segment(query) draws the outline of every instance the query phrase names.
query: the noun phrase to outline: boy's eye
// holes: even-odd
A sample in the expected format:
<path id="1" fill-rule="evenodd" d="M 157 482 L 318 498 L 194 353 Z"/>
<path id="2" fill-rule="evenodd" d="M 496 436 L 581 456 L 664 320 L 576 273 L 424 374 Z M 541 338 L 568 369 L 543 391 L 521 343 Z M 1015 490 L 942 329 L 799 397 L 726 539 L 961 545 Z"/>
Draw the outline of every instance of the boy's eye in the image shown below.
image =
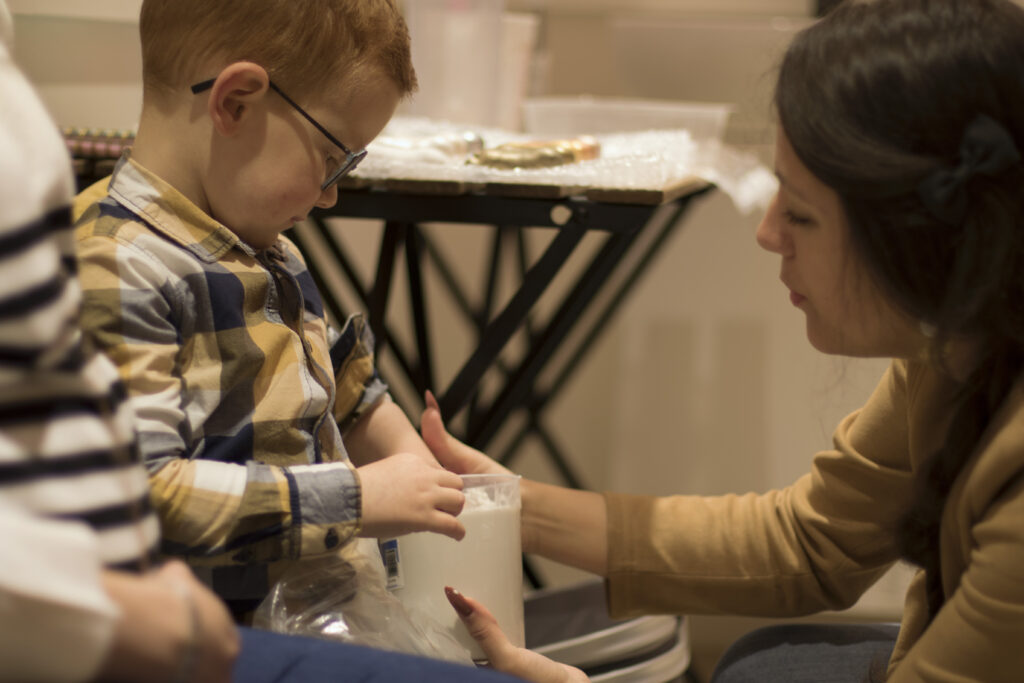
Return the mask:
<path id="1" fill-rule="evenodd" d="M 789 210 L 784 210 L 783 215 L 784 219 L 790 224 L 796 226 L 806 226 L 811 224 L 812 220 L 807 217 L 798 215 Z"/>

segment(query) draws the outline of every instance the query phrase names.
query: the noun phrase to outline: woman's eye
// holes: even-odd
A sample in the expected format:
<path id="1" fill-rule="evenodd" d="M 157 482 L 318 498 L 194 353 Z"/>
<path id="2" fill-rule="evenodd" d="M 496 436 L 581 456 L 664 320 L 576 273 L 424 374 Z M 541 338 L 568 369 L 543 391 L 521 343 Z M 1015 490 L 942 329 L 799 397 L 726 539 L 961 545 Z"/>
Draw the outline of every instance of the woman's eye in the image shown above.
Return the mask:
<path id="1" fill-rule="evenodd" d="M 812 224 L 812 219 L 798 215 L 789 210 L 784 210 L 783 215 L 784 219 L 790 224 L 796 226 L 806 226 Z"/>

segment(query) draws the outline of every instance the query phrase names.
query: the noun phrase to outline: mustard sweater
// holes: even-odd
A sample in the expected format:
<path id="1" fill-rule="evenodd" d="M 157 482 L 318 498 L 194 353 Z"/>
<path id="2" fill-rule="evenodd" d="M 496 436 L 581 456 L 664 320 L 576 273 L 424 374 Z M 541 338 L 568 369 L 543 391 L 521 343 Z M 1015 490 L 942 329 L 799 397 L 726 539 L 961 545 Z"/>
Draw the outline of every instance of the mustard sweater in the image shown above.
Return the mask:
<path id="1" fill-rule="evenodd" d="M 647 497 L 605 493 L 609 524 L 608 593 L 613 616 L 665 613 L 740 614 L 762 616 L 795 616 L 849 606 L 900 557 L 892 530 L 910 499 L 915 473 L 942 440 L 950 417 L 951 381 L 924 364 L 895 360 L 865 406 L 841 421 L 833 437 L 834 449 L 817 454 L 810 472 L 788 488 L 757 495 Z M 1024 382 L 1017 382 L 952 489 L 941 523 L 941 567 L 946 603 L 928 628 L 924 573 L 918 572 L 908 589 L 899 638 L 889 666 L 889 681 L 1024 681 Z"/>

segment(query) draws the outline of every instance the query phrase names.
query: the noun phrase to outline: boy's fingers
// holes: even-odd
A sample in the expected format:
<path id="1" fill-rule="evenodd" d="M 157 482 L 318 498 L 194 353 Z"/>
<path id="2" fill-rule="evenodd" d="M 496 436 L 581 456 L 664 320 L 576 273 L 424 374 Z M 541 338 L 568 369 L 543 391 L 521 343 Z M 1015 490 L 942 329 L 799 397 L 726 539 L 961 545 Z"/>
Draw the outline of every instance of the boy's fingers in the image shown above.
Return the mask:
<path id="1" fill-rule="evenodd" d="M 451 538 L 457 541 L 461 541 L 465 536 L 465 528 L 459 520 L 452 515 L 439 511 L 431 518 L 435 520 L 432 531 Z"/>
<path id="2" fill-rule="evenodd" d="M 462 492 L 451 489 L 443 489 L 438 493 L 435 508 L 440 511 L 456 517 L 461 513 L 464 506 L 466 498 Z"/>
<path id="3" fill-rule="evenodd" d="M 464 488 L 464 483 L 461 477 L 457 474 L 445 469 L 436 463 L 433 467 L 437 467 L 438 473 L 438 477 L 437 482 L 439 486 L 461 492 Z"/>

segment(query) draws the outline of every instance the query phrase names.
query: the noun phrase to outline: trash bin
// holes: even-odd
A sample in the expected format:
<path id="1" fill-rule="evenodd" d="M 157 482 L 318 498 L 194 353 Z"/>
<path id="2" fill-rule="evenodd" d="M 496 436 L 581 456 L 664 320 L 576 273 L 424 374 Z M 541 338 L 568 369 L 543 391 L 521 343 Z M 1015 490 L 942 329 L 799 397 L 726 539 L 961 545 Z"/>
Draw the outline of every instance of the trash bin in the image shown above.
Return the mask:
<path id="1" fill-rule="evenodd" d="M 538 590 L 526 597 L 524 611 L 526 647 L 557 661 L 583 669 L 595 683 L 672 683 L 689 680 L 687 676 L 690 660 L 687 625 L 685 617 L 665 616 L 648 616 L 623 620 L 613 620 L 608 615 L 603 581 L 589 581 L 568 587 Z"/>

